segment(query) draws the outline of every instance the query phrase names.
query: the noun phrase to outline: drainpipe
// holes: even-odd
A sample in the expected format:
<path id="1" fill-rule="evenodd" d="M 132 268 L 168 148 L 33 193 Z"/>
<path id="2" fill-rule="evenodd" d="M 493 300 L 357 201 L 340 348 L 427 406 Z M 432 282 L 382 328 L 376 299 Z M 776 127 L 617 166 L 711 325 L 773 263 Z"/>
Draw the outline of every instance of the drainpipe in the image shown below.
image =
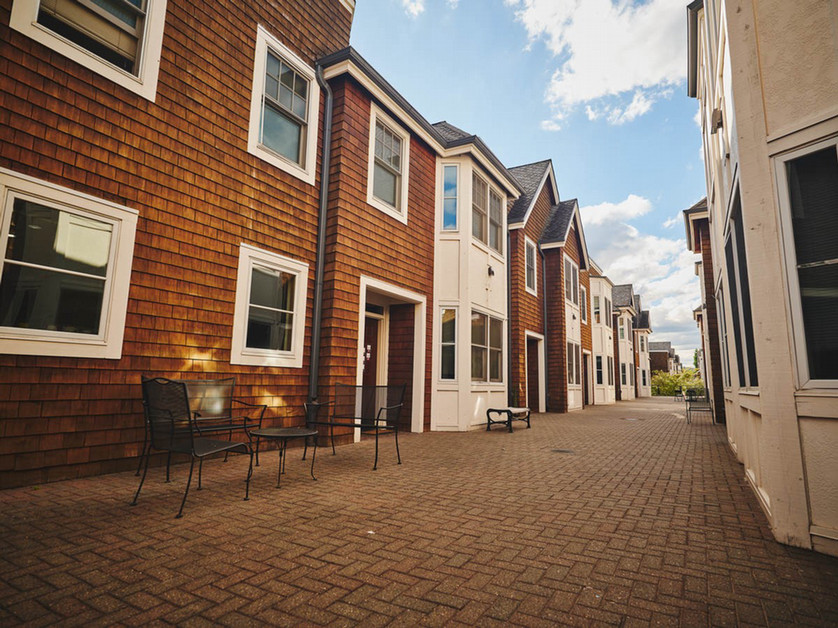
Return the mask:
<path id="1" fill-rule="evenodd" d="M 327 214 L 328 199 L 332 126 L 333 110 L 333 92 L 324 78 L 322 66 L 318 64 L 316 68 L 316 77 L 321 89 L 326 93 L 323 134 L 317 241 L 315 277 L 315 286 L 312 323 L 311 356 L 308 401 L 317 401 L 318 393 L 322 323 L 322 311 L 326 238 Z"/>
<path id="2" fill-rule="evenodd" d="M 549 336 L 548 331 L 547 302 L 547 292 L 546 258 L 539 243 L 538 251 L 541 258 L 543 290 L 542 291 L 542 308 L 543 324 L 544 346 L 544 365 L 543 363 L 544 373 L 545 404 L 549 406 L 549 393 L 548 352 L 548 340 Z"/>
<path id="3" fill-rule="evenodd" d="M 510 380 L 513 366 L 512 361 L 512 340 L 511 285 L 511 234 L 507 229 L 506 238 L 506 258 L 507 298 L 507 384 L 508 388 L 507 401 L 510 406 L 517 405 L 512 403 L 512 390 L 510 384 Z"/>

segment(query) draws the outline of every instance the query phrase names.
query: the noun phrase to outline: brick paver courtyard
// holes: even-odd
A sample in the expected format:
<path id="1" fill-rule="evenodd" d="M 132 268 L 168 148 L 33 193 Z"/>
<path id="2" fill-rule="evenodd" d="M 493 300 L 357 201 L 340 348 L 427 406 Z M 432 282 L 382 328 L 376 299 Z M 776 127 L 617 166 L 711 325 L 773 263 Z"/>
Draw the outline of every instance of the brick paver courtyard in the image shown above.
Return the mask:
<path id="1" fill-rule="evenodd" d="M 510 435 L 498 427 L 492 432 L 408 434 L 401 441 L 404 464 L 397 467 L 390 437 L 384 442 L 379 470 L 372 472 L 372 441 L 339 448 L 335 457 L 324 446 L 318 453 L 315 483 L 293 449 L 280 490 L 275 489 L 276 452 L 267 452 L 254 475 L 249 502 L 242 501 L 245 457 L 204 465 L 204 490 L 191 492 L 183 520 L 175 520 L 188 467 L 177 466 L 172 484 L 163 483 L 164 469 L 152 468 L 137 507 L 129 506 L 138 479 L 127 473 L 0 492 L 0 625 L 92 624 L 273 625 L 320 624 L 483 625 L 838 625 L 838 559 L 774 543 L 764 516 L 726 444 L 725 430 L 699 415 L 687 426 L 681 403 L 667 399 L 628 402 L 564 415 L 537 415 L 530 430 L 520 423 Z"/>

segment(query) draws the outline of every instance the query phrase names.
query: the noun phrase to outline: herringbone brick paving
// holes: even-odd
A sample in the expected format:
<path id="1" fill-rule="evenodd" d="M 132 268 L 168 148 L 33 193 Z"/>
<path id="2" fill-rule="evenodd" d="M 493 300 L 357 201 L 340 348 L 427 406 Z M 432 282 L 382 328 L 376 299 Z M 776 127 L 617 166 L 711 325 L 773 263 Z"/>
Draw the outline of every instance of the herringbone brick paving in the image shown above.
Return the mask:
<path id="1" fill-rule="evenodd" d="M 504 431 L 405 435 L 402 441 L 403 465 L 396 466 L 390 440 L 384 442 L 379 470 L 372 472 L 372 441 L 318 452 L 315 483 L 293 449 L 281 489 L 275 489 L 276 453 L 268 451 L 254 475 L 250 501 L 243 502 L 244 457 L 205 464 L 204 491 L 192 491 L 183 519 L 174 520 L 188 469 L 176 466 L 172 483 L 164 484 L 162 468 L 151 469 L 137 507 L 129 506 L 138 478 L 125 473 L 0 492 L 0 625 L 180 624 L 185 625 L 543 625 L 838 625 L 838 559 L 777 544 L 726 443 L 725 430 L 699 415 L 687 426 L 681 403 L 657 399 L 627 402 L 564 415 L 536 415 L 531 431 L 517 425 L 513 435 Z"/>

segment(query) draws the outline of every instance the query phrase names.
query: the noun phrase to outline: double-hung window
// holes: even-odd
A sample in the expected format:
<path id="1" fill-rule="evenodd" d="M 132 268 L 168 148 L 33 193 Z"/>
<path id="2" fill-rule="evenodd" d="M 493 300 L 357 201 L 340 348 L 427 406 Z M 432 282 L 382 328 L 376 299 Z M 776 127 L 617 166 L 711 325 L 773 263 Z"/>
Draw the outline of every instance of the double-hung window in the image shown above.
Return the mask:
<path id="1" fill-rule="evenodd" d="M 728 232 L 724 247 L 732 316 L 739 382 L 740 387 L 746 388 L 758 386 L 758 379 L 749 285 L 748 268 L 745 248 L 744 229 L 742 220 L 740 195 L 737 187 L 733 200 L 728 227 Z"/>
<path id="2" fill-rule="evenodd" d="M 231 356 L 231 363 L 251 365 L 298 368 L 302 366 L 303 335 L 305 326 L 305 308 L 308 271 L 307 264 L 247 245 L 241 244 L 240 250 Z"/>
<path id="3" fill-rule="evenodd" d="M 319 107 L 319 90 L 313 69 L 260 25 L 257 29 L 257 35 L 248 142 L 248 151 L 272 165 L 313 185 L 315 178 L 317 126 Z"/>
<path id="4" fill-rule="evenodd" d="M 838 386 L 838 278 L 838 140 L 834 138 L 784 156 L 778 163 L 777 179 L 780 183 L 782 221 L 799 377 L 801 385 Z"/>
<path id="5" fill-rule="evenodd" d="M 0 353 L 119 359 L 121 355 L 137 217 L 137 211 L 0 168 L 0 251 Z"/>
<path id="6" fill-rule="evenodd" d="M 572 342 L 567 342 L 567 362 L 568 384 L 573 385 L 581 385 L 581 349 L 580 345 Z"/>
<path id="7" fill-rule="evenodd" d="M 614 360 L 612 356 L 608 356 L 607 360 L 608 362 L 608 385 L 613 387 L 614 383 Z"/>
<path id="8" fill-rule="evenodd" d="M 368 203 L 402 222 L 407 224 L 407 178 L 410 135 L 374 104 L 371 109 L 369 167 L 367 197 Z"/>
<path id="9" fill-rule="evenodd" d="M 619 338 L 621 340 L 625 340 L 625 322 L 624 320 L 621 316 L 618 320 Z"/>
<path id="10" fill-rule="evenodd" d="M 499 253 L 503 252 L 503 201 L 501 197 L 481 176 L 474 172 L 472 178 L 472 234 L 474 238 Z"/>
<path id="11" fill-rule="evenodd" d="M 565 299 L 577 305 L 579 304 L 579 290 L 578 267 L 572 260 L 565 256 L 564 261 L 564 269 L 565 275 L 564 279 L 565 291 Z"/>
<path id="12" fill-rule="evenodd" d="M 587 294 L 587 291 L 584 286 L 580 286 L 580 314 L 582 323 L 586 323 L 587 325 L 588 319 Z"/>
<path id="13" fill-rule="evenodd" d="M 537 251 L 535 243 L 528 238 L 525 238 L 525 272 L 526 290 L 532 294 L 537 296 Z"/>
<path id="14" fill-rule="evenodd" d="M 472 382 L 490 382 L 494 383 L 503 381 L 503 321 L 479 312 L 472 312 Z"/>
<path id="15" fill-rule="evenodd" d="M 443 214 L 442 227 L 443 231 L 456 231 L 458 228 L 458 165 L 445 165 L 443 168 Z"/>
<path id="16" fill-rule="evenodd" d="M 15 0 L 9 25 L 27 36 L 136 93 L 150 100 L 155 100 L 167 0 Z"/>
<path id="17" fill-rule="evenodd" d="M 600 298 L 598 295 L 592 297 L 593 304 L 593 308 L 594 322 L 598 324 L 601 322 L 600 311 Z"/>
<path id="18" fill-rule="evenodd" d="M 620 380 L 622 385 L 625 386 L 627 385 L 627 372 L 626 363 L 621 363 L 621 376 Z"/>
<path id="19" fill-rule="evenodd" d="M 610 328 L 613 328 L 612 311 L 611 301 L 607 298 L 604 298 L 605 321 L 605 325 Z"/>
<path id="20" fill-rule="evenodd" d="M 443 308 L 441 311 L 441 323 L 440 346 L 441 350 L 440 379 L 445 380 L 456 380 L 456 316 L 457 310 L 452 308 Z"/>
<path id="21" fill-rule="evenodd" d="M 595 357 L 596 363 L 596 382 L 599 386 L 603 384 L 603 360 L 602 356 L 598 355 Z"/>
<path id="22" fill-rule="evenodd" d="M 728 334 L 726 320 L 724 292 L 720 284 L 716 294 L 717 302 L 717 315 L 720 334 L 720 344 L 723 384 L 726 388 L 731 386 L 729 358 L 729 353 Z"/>

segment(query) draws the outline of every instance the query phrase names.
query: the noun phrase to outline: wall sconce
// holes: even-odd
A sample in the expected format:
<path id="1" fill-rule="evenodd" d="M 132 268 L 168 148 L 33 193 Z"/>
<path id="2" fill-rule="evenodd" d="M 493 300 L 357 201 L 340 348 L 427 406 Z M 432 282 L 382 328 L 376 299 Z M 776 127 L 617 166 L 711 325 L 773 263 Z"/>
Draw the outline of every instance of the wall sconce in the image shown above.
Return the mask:
<path id="1" fill-rule="evenodd" d="M 488 276 L 490 276 L 490 277 L 495 275 L 495 272 L 492 266 L 489 266 L 488 269 Z"/>

